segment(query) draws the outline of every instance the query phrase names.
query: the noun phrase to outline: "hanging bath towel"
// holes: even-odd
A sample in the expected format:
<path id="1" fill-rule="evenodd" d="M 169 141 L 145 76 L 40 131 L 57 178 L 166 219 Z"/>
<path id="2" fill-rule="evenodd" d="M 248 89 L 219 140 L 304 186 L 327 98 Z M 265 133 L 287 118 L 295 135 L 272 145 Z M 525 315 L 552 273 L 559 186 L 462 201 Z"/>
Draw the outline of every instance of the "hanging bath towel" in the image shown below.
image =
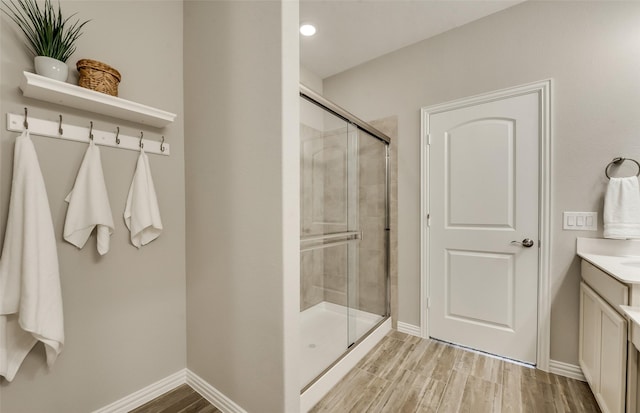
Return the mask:
<path id="1" fill-rule="evenodd" d="M 97 228 L 97 249 L 100 255 L 104 255 L 109 251 L 110 243 L 110 237 L 114 229 L 114 224 L 101 163 L 100 150 L 91 140 L 79 170 L 73 189 L 65 199 L 69 204 L 66 217 L 64 231 L 64 239 L 70 243 L 81 249 L 85 244 L 94 228 Z"/>
<path id="2" fill-rule="evenodd" d="M 609 183 L 605 196 L 603 217 L 604 225 L 604 237 L 616 239 L 635 239 L 640 238 L 640 187 L 637 176 L 618 178 L 611 177 Z"/>
<path id="3" fill-rule="evenodd" d="M 30 349 L 40 340 L 45 346 L 47 364 L 51 367 L 62 349 L 64 341 L 63 314 L 56 240 L 46 190 L 34 146 L 26 130 L 15 142 L 12 184 L 7 224 L 0 264 L 0 374 L 11 382 Z"/>
<path id="4" fill-rule="evenodd" d="M 150 169 L 148 155 L 141 149 L 127 199 L 124 215 L 125 222 L 127 227 L 131 233 L 131 243 L 138 248 L 149 243 L 158 237 L 163 229 L 155 190 Z"/>

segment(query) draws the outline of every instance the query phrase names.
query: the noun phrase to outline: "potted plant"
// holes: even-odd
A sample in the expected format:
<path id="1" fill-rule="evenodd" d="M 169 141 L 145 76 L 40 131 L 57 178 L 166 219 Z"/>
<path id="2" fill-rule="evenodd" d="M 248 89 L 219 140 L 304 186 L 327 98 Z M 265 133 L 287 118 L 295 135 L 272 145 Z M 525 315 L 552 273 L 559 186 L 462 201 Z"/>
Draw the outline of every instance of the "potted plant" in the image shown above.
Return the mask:
<path id="1" fill-rule="evenodd" d="M 29 48 L 34 55 L 35 73 L 61 81 L 67 81 L 68 68 L 65 62 L 73 54 L 76 49 L 75 43 L 82 34 L 81 30 L 88 21 L 80 22 L 77 19 L 74 23 L 69 20 L 76 14 L 63 18 L 59 1 L 57 11 L 50 0 L 45 0 L 42 7 L 34 0 L 2 0 L 2 11 L 17 24 L 26 37 Z"/>

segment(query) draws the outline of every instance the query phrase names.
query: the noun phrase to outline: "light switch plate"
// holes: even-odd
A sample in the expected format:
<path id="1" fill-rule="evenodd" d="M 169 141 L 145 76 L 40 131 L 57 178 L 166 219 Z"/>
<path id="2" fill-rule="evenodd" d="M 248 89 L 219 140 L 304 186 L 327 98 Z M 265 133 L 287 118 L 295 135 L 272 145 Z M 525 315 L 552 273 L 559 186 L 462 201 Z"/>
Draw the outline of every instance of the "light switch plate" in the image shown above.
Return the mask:
<path id="1" fill-rule="evenodd" d="M 566 212 L 566 210 L 563 214 L 563 230 L 597 231 L 597 212 Z"/>

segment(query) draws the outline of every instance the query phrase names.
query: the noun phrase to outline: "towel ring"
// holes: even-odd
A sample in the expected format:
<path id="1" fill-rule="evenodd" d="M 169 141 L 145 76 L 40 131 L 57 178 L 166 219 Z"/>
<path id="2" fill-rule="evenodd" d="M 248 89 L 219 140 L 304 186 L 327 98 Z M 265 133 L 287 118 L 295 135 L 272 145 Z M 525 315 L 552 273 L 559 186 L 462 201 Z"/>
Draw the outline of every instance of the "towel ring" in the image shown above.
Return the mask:
<path id="1" fill-rule="evenodd" d="M 635 176 L 640 176 L 640 164 L 639 162 L 635 160 L 630 158 L 616 157 L 609 163 L 605 169 L 605 174 L 608 179 L 611 179 L 611 176 L 609 174 L 609 170 L 611 166 L 615 165 L 619 166 L 621 164 L 625 161 L 630 161 L 634 163 L 635 163 L 638 168 L 638 172 Z"/>

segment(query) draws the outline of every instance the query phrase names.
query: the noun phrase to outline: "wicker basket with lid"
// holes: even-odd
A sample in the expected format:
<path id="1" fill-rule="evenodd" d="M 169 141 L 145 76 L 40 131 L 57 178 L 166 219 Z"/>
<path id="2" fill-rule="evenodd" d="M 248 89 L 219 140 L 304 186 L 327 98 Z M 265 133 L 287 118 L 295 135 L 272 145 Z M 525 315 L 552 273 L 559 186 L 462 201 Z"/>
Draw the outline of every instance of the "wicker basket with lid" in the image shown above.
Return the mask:
<path id="1" fill-rule="evenodd" d="M 113 96 L 118 96 L 118 85 L 121 79 L 121 75 L 117 70 L 106 64 L 101 62 L 89 59 L 81 59 L 75 64 L 80 75 L 78 82 L 79 86 L 93 90 Z"/>

